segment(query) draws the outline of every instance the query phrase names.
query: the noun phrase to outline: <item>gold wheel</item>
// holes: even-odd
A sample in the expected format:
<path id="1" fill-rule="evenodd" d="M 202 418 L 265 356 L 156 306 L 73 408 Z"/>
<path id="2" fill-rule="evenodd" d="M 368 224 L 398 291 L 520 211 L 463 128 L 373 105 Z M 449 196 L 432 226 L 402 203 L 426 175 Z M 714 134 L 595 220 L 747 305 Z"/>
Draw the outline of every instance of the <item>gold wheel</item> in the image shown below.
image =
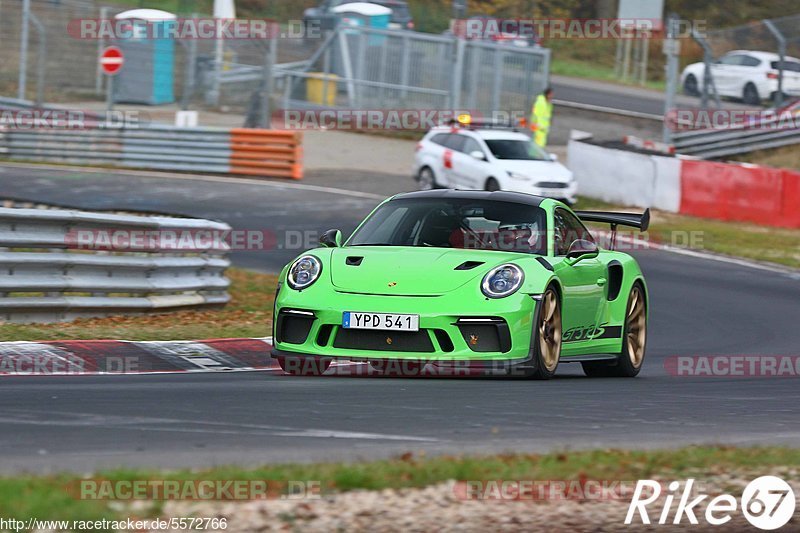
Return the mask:
<path id="1" fill-rule="evenodd" d="M 542 361 L 547 371 L 552 372 L 556 369 L 560 357 L 562 337 L 562 325 L 561 312 L 557 295 L 553 289 L 548 289 L 545 293 L 542 299 L 542 311 L 539 326 L 539 349 Z"/>
<path id="2" fill-rule="evenodd" d="M 626 339 L 628 355 L 634 368 L 639 368 L 643 361 L 645 352 L 646 336 L 646 312 L 644 298 L 641 288 L 637 285 L 632 290 L 629 297 L 628 308 L 626 319 Z"/>

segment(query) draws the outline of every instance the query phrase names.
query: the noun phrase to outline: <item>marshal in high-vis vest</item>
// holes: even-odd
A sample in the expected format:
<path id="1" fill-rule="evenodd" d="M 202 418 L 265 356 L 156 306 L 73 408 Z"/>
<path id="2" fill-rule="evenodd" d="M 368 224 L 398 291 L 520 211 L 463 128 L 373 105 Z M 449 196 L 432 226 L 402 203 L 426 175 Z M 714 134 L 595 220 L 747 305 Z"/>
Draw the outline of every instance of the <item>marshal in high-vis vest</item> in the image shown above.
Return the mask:
<path id="1" fill-rule="evenodd" d="M 537 97 L 531 111 L 530 122 L 530 127 L 534 134 L 534 142 L 541 147 L 545 147 L 547 143 L 547 139 L 551 123 L 553 108 L 552 98 L 553 94 L 552 88 L 548 87 L 544 92 Z"/>

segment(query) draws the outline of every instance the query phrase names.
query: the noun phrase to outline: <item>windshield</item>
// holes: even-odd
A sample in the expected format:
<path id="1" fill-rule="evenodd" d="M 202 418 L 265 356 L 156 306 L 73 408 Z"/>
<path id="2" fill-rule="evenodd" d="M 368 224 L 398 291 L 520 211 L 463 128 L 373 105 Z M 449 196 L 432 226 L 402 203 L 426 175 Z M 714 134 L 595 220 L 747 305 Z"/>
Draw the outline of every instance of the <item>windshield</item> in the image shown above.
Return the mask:
<path id="1" fill-rule="evenodd" d="M 384 204 L 369 217 L 348 242 L 348 246 L 405 246 L 509 251 L 533 254 L 546 254 L 546 214 L 540 207 L 517 203 L 485 200 L 430 198 L 392 200 Z"/>
<path id="2" fill-rule="evenodd" d="M 499 139 L 491 140 L 483 139 L 494 156 L 498 159 L 509 160 L 549 160 L 548 154 L 541 148 L 530 140 L 517 140 Z"/>

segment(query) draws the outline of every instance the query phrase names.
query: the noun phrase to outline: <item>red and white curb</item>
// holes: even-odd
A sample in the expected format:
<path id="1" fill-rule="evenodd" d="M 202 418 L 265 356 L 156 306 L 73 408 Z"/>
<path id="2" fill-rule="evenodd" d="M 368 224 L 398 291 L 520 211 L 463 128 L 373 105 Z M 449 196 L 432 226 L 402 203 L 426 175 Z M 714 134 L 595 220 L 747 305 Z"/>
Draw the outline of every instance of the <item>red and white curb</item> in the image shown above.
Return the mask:
<path id="1" fill-rule="evenodd" d="M 273 346 L 271 337 L 175 341 L 77 340 L 34 342 L 0 342 L 0 376 L 128 375 L 221 372 L 268 371 L 284 375 L 279 365 L 270 355 Z M 344 361 L 331 364 L 325 375 L 343 377 L 463 377 L 482 374 L 482 370 L 468 366 L 450 368 L 429 364 L 420 367 L 418 363 L 396 360 L 384 364 L 383 368 L 375 368 L 369 363 Z"/>
<path id="2" fill-rule="evenodd" d="M 260 338 L 216 339 L 197 341 L 136 341 L 114 340 L 79 340 L 32 342 L 0 342 L 0 375 L 76 375 L 99 374 L 138 374 L 190 372 L 280 371 L 276 361 L 270 357 L 272 337 Z"/>

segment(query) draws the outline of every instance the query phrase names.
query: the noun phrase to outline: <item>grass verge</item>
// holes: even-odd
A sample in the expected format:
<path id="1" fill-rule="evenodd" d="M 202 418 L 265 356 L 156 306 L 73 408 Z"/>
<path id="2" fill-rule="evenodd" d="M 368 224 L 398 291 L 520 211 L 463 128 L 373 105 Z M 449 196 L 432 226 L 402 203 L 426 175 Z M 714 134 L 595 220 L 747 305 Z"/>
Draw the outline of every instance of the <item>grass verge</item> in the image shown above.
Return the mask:
<path id="1" fill-rule="evenodd" d="M 750 163 L 766 166 L 796 170 L 800 170 L 800 150 L 798 150 L 796 145 L 793 145 L 769 150 L 759 151 L 737 156 L 737 160 Z"/>
<path id="2" fill-rule="evenodd" d="M 224 309 L 199 311 L 189 310 L 166 314 L 79 319 L 68 323 L 46 324 L 0 324 L 0 338 L 4 341 L 30 341 L 84 339 L 172 340 L 179 339 L 201 339 L 231 337 L 262 337 L 270 335 L 272 320 L 272 306 L 277 283 L 277 275 L 258 273 L 232 267 L 226 272 L 231 281 L 230 291 L 231 301 Z"/>
<path id="3" fill-rule="evenodd" d="M 370 462 L 269 465 L 250 469 L 226 467 L 194 471 L 120 470 L 99 472 L 91 479 L 114 481 L 253 480 L 266 481 L 269 487 L 286 486 L 289 481 L 318 482 L 323 494 L 360 489 L 377 490 L 392 488 L 423 487 L 451 480 L 562 480 L 595 479 L 629 481 L 646 478 L 682 478 L 691 474 L 699 477 L 739 470 L 757 470 L 767 474 L 769 469 L 800 464 L 800 449 L 773 447 L 740 448 L 716 446 L 693 447 L 679 449 L 647 451 L 601 450 L 541 454 L 508 454 L 485 456 L 445 456 L 428 458 L 422 453 L 415 455 L 408 453 L 392 459 Z M 85 500 L 76 496 L 81 477 L 65 474 L 42 477 L 27 475 L 0 478 L 0 515 L 23 520 L 31 517 L 55 520 L 68 520 L 143 518 L 158 516 L 162 509 L 163 501 L 124 502 L 109 500 Z"/>
<path id="4" fill-rule="evenodd" d="M 648 79 L 643 86 L 638 80 L 621 80 L 613 68 L 592 62 L 568 58 L 560 58 L 554 57 L 551 66 L 551 74 L 579 78 L 615 83 L 621 85 L 640 87 L 658 90 L 664 90 L 666 86 L 665 81 Z M 555 98 L 558 98 L 557 93 Z"/>
<path id="5" fill-rule="evenodd" d="M 651 241 L 703 251 L 721 254 L 796 268 L 800 268 L 800 230 L 775 228 L 743 222 L 718 221 L 659 211 L 651 210 L 651 222 L 648 234 Z M 579 209 L 620 210 L 637 210 L 586 198 L 581 198 L 574 208 Z"/>

